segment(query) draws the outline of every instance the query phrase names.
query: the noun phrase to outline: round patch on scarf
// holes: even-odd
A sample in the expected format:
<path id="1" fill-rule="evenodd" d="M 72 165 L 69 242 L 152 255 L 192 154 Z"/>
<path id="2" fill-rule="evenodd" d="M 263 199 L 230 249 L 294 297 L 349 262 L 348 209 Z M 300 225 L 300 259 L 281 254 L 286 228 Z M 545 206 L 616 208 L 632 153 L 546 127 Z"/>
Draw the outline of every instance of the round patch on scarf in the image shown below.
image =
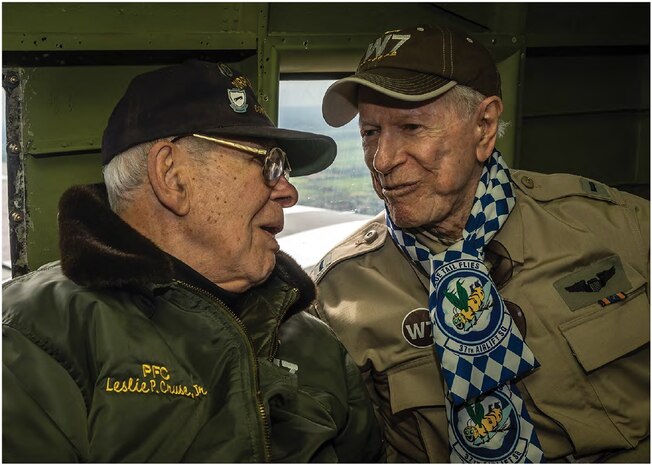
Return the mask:
<path id="1" fill-rule="evenodd" d="M 434 342 L 432 330 L 432 325 L 429 310 L 424 308 L 418 308 L 409 312 L 405 317 L 402 323 L 402 333 L 405 340 L 411 345 L 418 348 L 425 348 L 433 346 Z"/>
<path id="2" fill-rule="evenodd" d="M 527 451 L 529 442 L 521 433 L 521 426 L 518 415 L 519 406 L 514 404 L 511 391 L 504 386 L 479 399 L 473 404 L 454 409 L 451 420 L 454 439 L 450 441 L 452 449 L 465 462 L 478 463 L 485 462 L 518 463 Z"/>
<path id="3" fill-rule="evenodd" d="M 506 318 L 506 308 L 493 283 L 489 278 L 482 263 L 475 260 L 461 259 L 444 264 L 437 270 L 434 277 L 436 289 L 437 300 L 434 313 L 434 320 L 444 337 L 441 341 L 441 345 L 458 354 L 474 356 L 487 353 L 500 344 L 510 332 L 512 322 L 510 318 Z"/>

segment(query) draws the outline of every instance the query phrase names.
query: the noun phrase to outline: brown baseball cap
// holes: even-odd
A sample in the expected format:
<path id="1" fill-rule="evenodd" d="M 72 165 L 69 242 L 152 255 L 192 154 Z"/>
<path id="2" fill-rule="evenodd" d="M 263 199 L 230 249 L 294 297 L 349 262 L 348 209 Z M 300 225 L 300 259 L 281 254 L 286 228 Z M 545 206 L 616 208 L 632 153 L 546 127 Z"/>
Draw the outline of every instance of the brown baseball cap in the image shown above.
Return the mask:
<path id="1" fill-rule="evenodd" d="M 357 102 L 358 86 L 362 85 L 388 96 L 399 100 L 417 102 L 427 100 L 442 94 L 459 84 L 473 88 L 485 96 L 501 95 L 500 77 L 494 61 L 488 50 L 477 41 L 463 33 L 444 26 L 422 25 L 410 28 L 388 31 L 369 45 L 359 64 L 355 74 L 337 81 L 329 87 L 323 98 L 322 111 L 324 118 L 329 125 L 339 127 L 351 121 L 357 114 Z"/>

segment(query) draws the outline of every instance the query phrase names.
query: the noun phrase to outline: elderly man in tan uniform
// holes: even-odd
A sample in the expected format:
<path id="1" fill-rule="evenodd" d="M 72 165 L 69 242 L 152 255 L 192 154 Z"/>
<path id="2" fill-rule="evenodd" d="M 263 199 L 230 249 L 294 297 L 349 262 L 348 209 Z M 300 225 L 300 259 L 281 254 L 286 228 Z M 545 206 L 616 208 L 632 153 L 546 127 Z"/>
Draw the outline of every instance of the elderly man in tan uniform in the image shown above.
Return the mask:
<path id="1" fill-rule="evenodd" d="M 386 33 L 370 45 L 354 75 L 335 82 L 324 95 L 323 114 L 329 125 L 340 127 L 358 114 L 365 159 L 377 194 L 384 200 L 387 209 L 327 254 L 313 272 L 320 293 L 320 307 L 314 310 L 335 330 L 362 371 L 384 427 L 390 461 L 435 462 L 649 461 L 649 202 L 596 181 L 567 174 L 551 175 L 508 169 L 494 145 L 503 125 L 500 77 L 488 51 L 470 37 L 442 27 L 421 26 Z"/>

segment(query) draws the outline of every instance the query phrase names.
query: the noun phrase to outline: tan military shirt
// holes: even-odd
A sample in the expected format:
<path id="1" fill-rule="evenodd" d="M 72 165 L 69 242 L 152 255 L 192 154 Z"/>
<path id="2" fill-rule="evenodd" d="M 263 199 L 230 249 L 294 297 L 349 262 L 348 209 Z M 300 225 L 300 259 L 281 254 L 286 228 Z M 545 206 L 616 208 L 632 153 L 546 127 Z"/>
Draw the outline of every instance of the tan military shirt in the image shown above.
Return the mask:
<path id="1" fill-rule="evenodd" d="M 486 262 L 505 302 L 541 366 L 518 383 L 547 460 L 598 460 L 649 461 L 649 268 L 649 202 L 587 179 L 569 175 L 548 175 L 512 170 L 517 204 L 506 223 L 486 249 Z M 427 311 L 429 279 L 403 256 L 387 233 L 383 215 L 378 216 L 330 252 L 312 272 L 320 292 L 319 316 L 330 324 L 361 369 L 384 427 L 390 461 L 449 462 L 443 382 L 432 344 L 432 330 Z M 436 253 L 445 247 L 423 232 L 419 238 Z M 598 301 L 620 293 L 627 298 L 602 306 Z"/>

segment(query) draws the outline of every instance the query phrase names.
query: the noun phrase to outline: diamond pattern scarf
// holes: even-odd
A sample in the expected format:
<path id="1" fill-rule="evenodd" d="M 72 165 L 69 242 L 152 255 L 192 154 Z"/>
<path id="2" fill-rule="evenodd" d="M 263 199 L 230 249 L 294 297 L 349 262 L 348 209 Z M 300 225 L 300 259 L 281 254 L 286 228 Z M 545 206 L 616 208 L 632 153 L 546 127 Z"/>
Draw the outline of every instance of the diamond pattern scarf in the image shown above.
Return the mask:
<path id="1" fill-rule="evenodd" d="M 515 204 L 515 200 L 509 175 L 499 152 L 495 151 L 485 164 L 468 220 L 461 239 L 439 254 L 433 254 L 411 233 L 396 226 L 387 213 L 386 220 L 391 237 L 401 250 L 430 275 L 429 306 L 436 351 L 445 382 L 451 458 L 452 462 L 542 462 L 543 454 L 531 421 L 516 386 L 510 382 L 537 367 L 538 363 L 513 321 L 484 264 L 484 248 L 504 224 Z"/>

